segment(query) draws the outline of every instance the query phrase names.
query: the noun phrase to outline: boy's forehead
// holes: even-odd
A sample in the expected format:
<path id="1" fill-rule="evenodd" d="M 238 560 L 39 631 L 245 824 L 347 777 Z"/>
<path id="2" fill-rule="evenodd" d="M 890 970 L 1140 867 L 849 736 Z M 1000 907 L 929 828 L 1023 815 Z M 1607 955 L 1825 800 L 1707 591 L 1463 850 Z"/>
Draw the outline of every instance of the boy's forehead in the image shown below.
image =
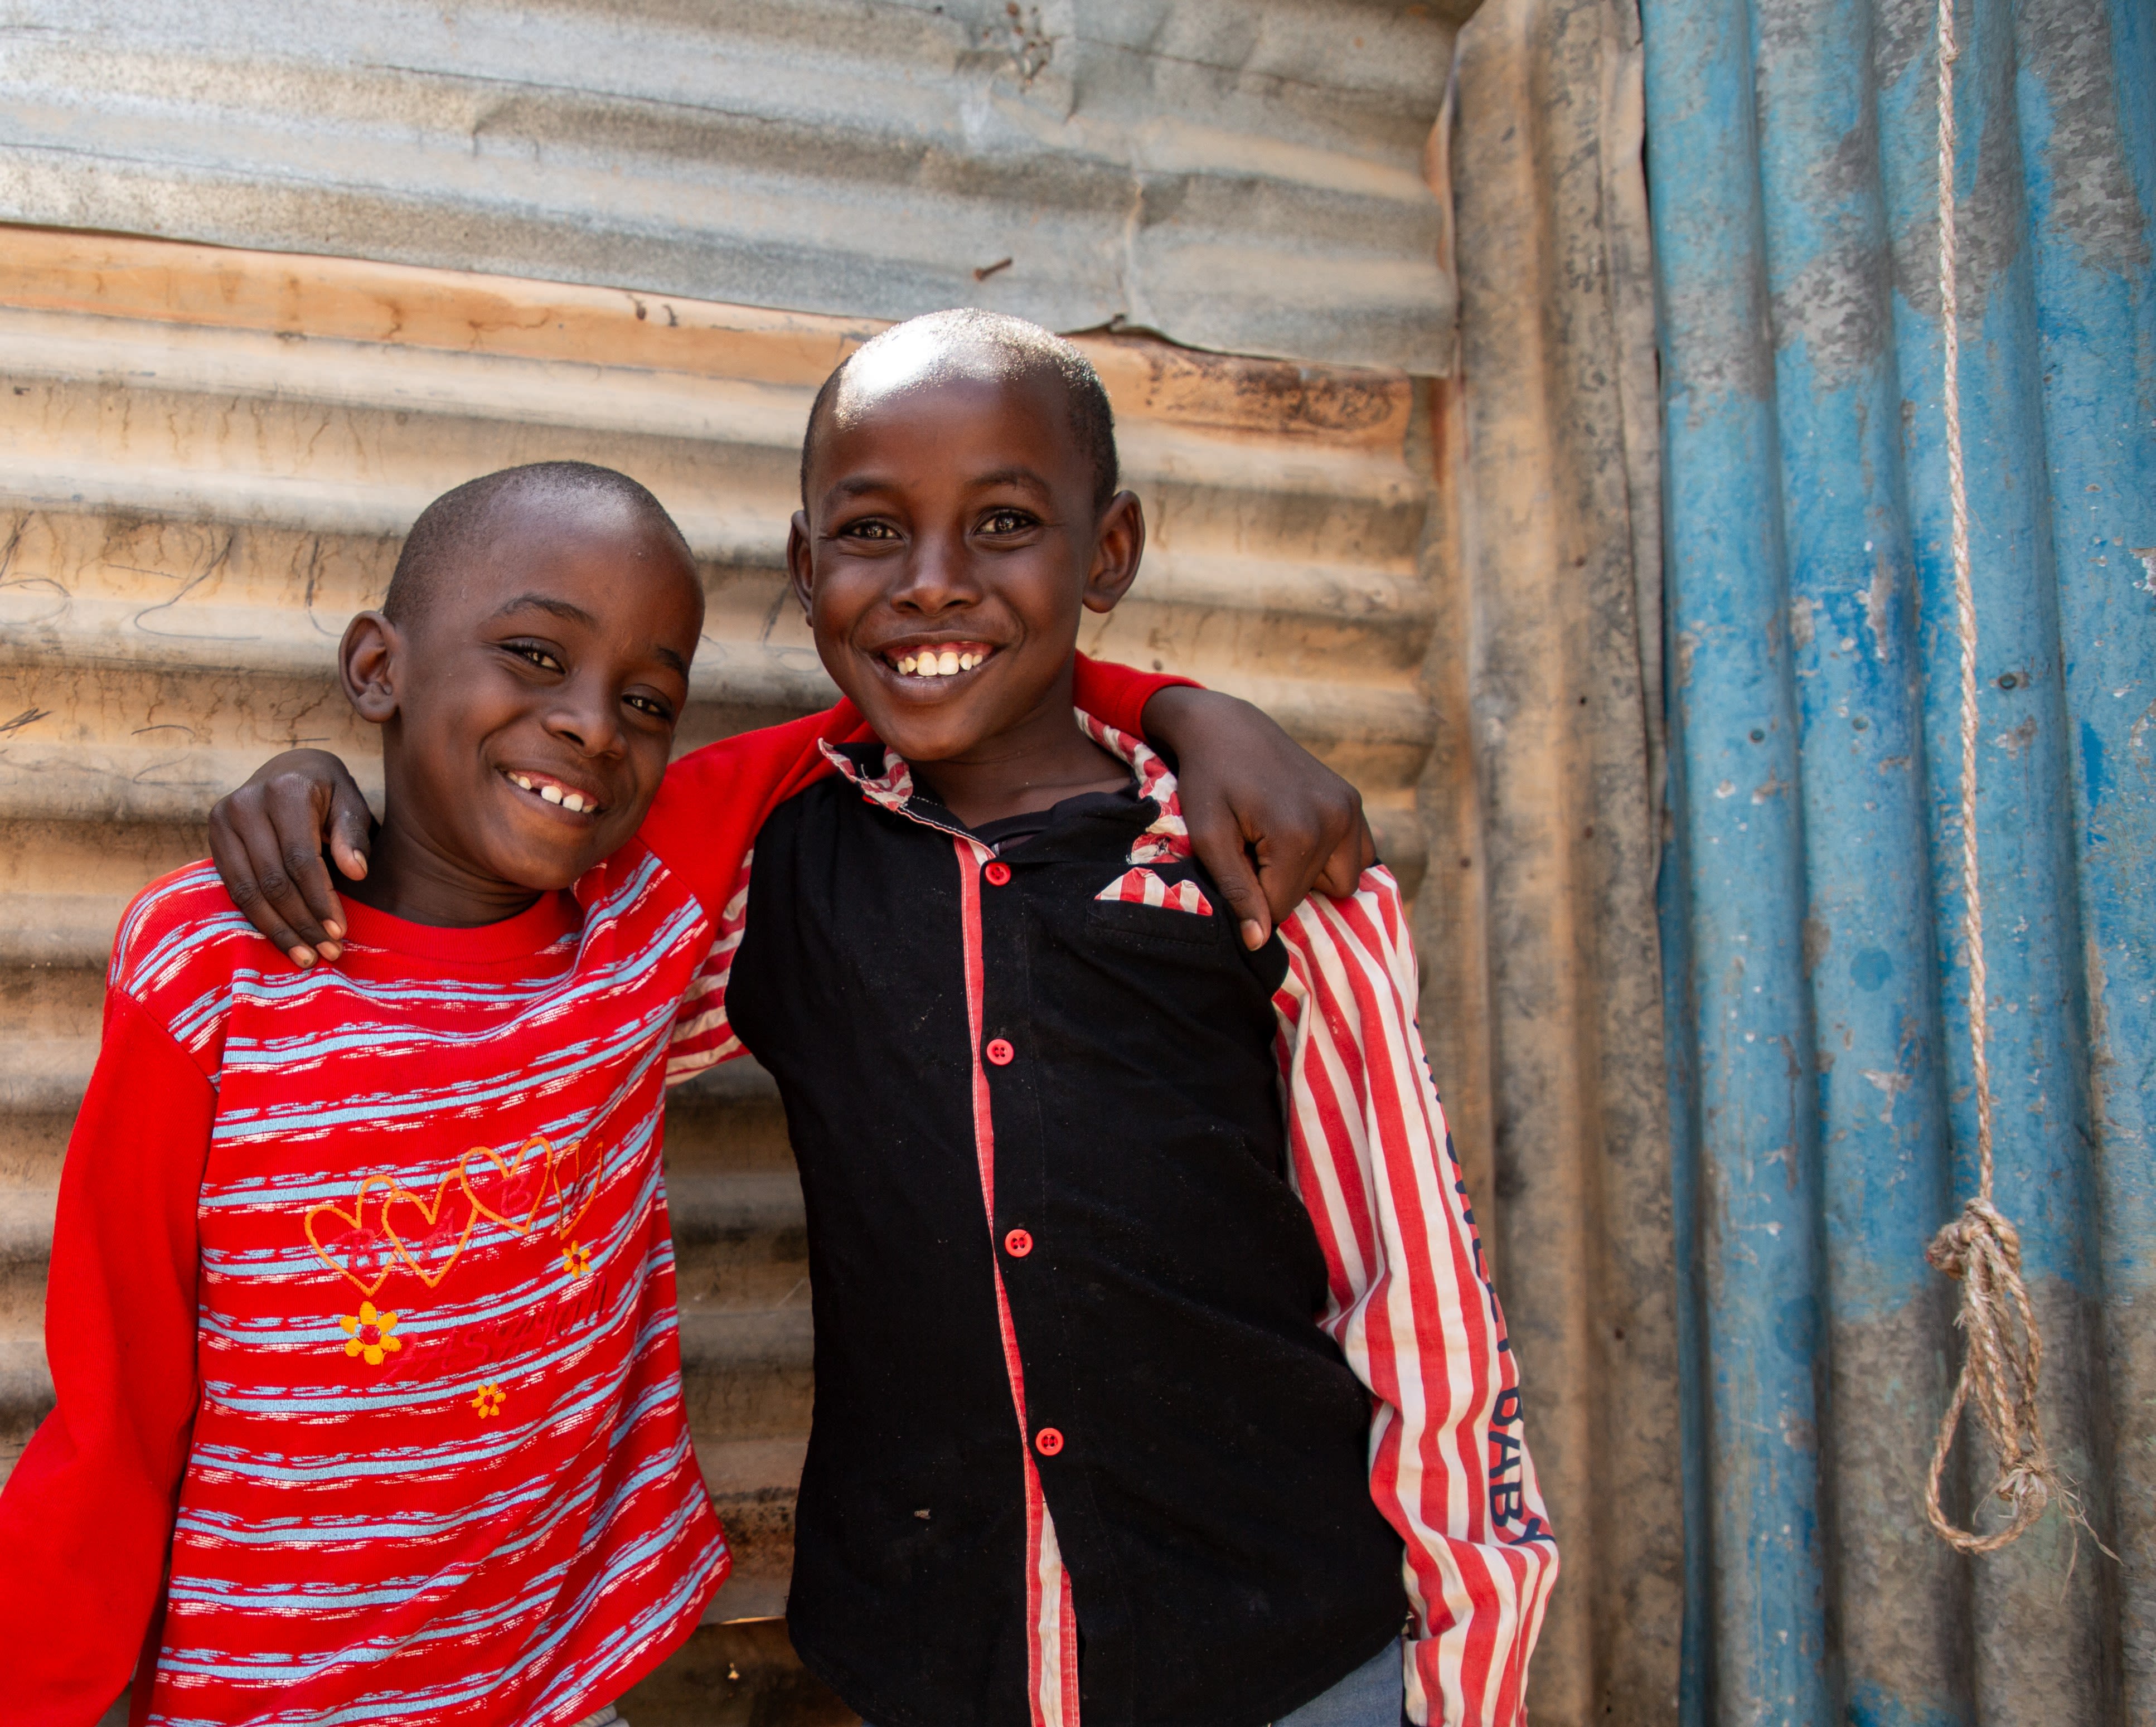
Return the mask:
<path id="1" fill-rule="evenodd" d="M 677 583 L 702 594 L 695 571 L 670 533 L 624 500 L 602 495 L 511 494 L 497 500 L 445 568 L 435 571 L 430 587 L 466 612 L 486 616 L 514 602 L 558 601 L 599 616 L 625 608 L 644 612 L 654 589 Z"/>
<path id="2" fill-rule="evenodd" d="M 945 348 L 938 355 L 906 356 L 887 369 L 880 363 L 858 379 L 850 365 L 811 457 L 812 467 L 825 468 L 829 446 L 835 441 L 853 446 L 848 457 L 870 454 L 860 440 L 875 441 L 883 432 L 902 430 L 925 415 L 943 423 L 977 423 L 983 431 L 992 425 L 1002 434 L 1045 433 L 1080 459 L 1072 431 L 1065 388 L 1050 367 L 1028 366 L 1008 355 Z"/>

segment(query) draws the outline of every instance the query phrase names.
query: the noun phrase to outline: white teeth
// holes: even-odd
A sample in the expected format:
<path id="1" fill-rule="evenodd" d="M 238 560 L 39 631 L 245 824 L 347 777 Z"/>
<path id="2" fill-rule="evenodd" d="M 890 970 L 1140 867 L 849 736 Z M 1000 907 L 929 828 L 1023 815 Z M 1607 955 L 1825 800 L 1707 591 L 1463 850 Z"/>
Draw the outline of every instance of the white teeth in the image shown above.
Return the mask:
<path id="1" fill-rule="evenodd" d="M 533 789 L 532 782 L 527 777 L 519 775 L 511 776 L 514 783 L 521 788 L 529 791 Z"/>
<path id="2" fill-rule="evenodd" d="M 539 787 L 539 794 L 544 801 L 555 804 L 564 803 L 564 796 L 560 788 L 551 784 Z"/>
<path id="3" fill-rule="evenodd" d="M 989 657 L 988 650 L 942 650 L 926 649 L 902 654 L 893 663 L 901 674 L 926 678 L 955 675 L 978 667 Z"/>
<path id="4" fill-rule="evenodd" d="M 572 812 L 582 812 L 585 807 L 585 801 L 580 794 L 572 792 L 564 795 L 562 803 L 564 807 Z"/>

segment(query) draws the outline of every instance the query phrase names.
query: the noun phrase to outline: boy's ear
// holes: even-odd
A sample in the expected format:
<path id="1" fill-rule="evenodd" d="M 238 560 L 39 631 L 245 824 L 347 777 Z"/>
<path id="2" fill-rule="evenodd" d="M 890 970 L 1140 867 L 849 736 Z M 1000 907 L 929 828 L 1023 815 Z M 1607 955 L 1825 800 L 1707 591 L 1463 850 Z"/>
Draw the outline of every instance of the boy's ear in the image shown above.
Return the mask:
<path id="1" fill-rule="evenodd" d="M 372 723 L 382 725 L 395 716 L 398 708 L 394 677 L 395 664 L 401 656 L 401 636 L 397 627 L 379 610 L 358 612 L 347 626 L 340 646 L 340 674 L 345 692 L 355 711 Z"/>
<path id="2" fill-rule="evenodd" d="M 1143 551 L 1146 533 L 1142 506 L 1134 491 L 1118 491 L 1102 511 L 1096 531 L 1096 550 L 1082 597 L 1086 608 L 1098 612 L 1108 612 L 1121 601 L 1136 577 Z"/>
<path id="3" fill-rule="evenodd" d="M 808 520 L 805 510 L 796 510 L 791 520 L 787 551 L 787 559 L 790 585 L 805 617 L 810 616 L 814 581 L 812 551 Z"/>

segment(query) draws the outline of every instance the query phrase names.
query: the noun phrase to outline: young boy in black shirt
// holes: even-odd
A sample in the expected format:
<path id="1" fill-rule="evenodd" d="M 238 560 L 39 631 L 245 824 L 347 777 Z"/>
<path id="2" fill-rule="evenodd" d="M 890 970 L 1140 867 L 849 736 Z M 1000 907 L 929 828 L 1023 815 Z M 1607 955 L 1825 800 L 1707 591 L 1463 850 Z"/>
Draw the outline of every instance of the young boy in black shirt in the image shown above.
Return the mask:
<path id="1" fill-rule="evenodd" d="M 1106 397 L 1076 349 L 1019 320 L 962 311 L 899 325 L 858 351 L 826 383 L 811 417 L 788 561 L 825 666 L 881 740 L 832 751 L 841 771 L 778 807 L 762 827 L 736 914 L 675 1045 L 677 1073 L 747 1046 L 778 1079 L 806 1196 L 817 1342 L 815 1422 L 799 1499 L 789 1626 L 803 1659 L 880 1727 L 1236 1727 L 1515 1722 L 1557 1555 L 1522 1442 L 1517 1376 L 1414 1024 L 1415 972 L 1397 886 L 1373 868 L 1350 898 L 1306 901 L 1257 952 L 1245 948 L 1188 844 L 1172 772 L 1144 746 L 1073 709 L 1072 668 L 1081 612 L 1111 609 L 1137 576 L 1145 531 L 1137 499 L 1120 490 Z"/>

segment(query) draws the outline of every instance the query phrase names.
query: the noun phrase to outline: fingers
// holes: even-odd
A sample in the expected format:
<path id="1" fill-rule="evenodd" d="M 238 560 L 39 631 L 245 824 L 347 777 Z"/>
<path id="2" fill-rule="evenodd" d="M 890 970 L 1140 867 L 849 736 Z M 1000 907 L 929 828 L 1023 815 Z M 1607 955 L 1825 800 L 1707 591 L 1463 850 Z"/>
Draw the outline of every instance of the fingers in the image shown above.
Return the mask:
<path id="1" fill-rule="evenodd" d="M 1199 806 L 1187 799 L 1183 808 L 1194 853 L 1214 880 L 1237 922 L 1245 946 L 1253 951 L 1264 945 L 1272 932 L 1273 917 L 1267 894 L 1250 862 L 1242 829 L 1224 802 L 1208 797 Z"/>
<path id="2" fill-rule="evenodd" d="M 1256 875 L 1260 888 L 1276 924 L 1291 915 L 1315 885 L 1317 869 L 1324 856 L 1322 839 L 1316 833 L 1296 829 L 1274 829 L 1255 841 Z"/>
<path id="3" fill-rule="evenodd" d="M 330 845 L 340 869 L 355 881 L 367 874 L 372 823 L 363 797 L 342 761 L 324 751 L 300 748 L 285 752 L 257 770 L 246 784 L 213 806 L 209 825 L 213 857 L 235 905 L 298 966 L 339 957 L 347 923 L 321 852 Z"/>
<path id="4" fill-rule="evenodd" d="M 1376 859 L 1375 848 L 1356 787 L 1304 750 L 1260 710 L 1216 693 L 1175 689 L 1158 693 L 1146 709 L 1148 726 L 1157 721 L 1181 761 L 1178 776 L 1194 848 L 1245 925 L 1245 940 L 1260 946 L 1314 888 L 1341 898 L 1356 892 L 1363 870 Z"/>
<path id="5" fill-rule="evenodd" d="M 250 786 L 219 801 L 212 812 L 208 835 L 213 859 L 233 902 L 254 926 L 301 969 L 316 962 L 316 948 L 291 925 L 277 899 L 264 890 L 265 874 L 281 889 L 289 888 L 277 864 L 275 833 L 263 809 L 259 787 Z"/>
<path id="6" fill-rule="evenodd" d="M 330 850 L 339 870 L 350 880 L 363 879 L 367 873 L 371 852 L 372 817 L 356 783 L 346 774 L 332 791 L 327 828 Z"/>
<path id="7" fill-rule="evenodd" d="M 1374 838 L 1358 795 L 1348 819 L 1341 825 L 1340 836 L 1312 884 L 1315 889 L 1337 898 L 1348 897 L 1358 890 L 1363 872 L 1378 861 Z"/>
<path id="8" fill-rule="evenodd" d="M 336 960 L 346 925 L 341 903 L 321 853 L 332 824 L 334 792 L 319 779 L 295 774 L 280 774 L 263 785 L 264 812 L 271 833 L 272 858 L 258 882 L 265 899 L 321 959 Z M 258 863 L 264 861 L 259 850 L 254 853 Z"/>
<path id="9" fill-rule="evenodd" d="M 321 959 L 332 961 L 339 956 L 346 923 L 331 877 L 320 849 L 304 851 L 295 847 L 280 856 L 285 893 L 277 902 L 304 942 L 314 947 Z M 272 883 L 263 883 L 265 896 L 272 892 Z"/>
<path id="10" fill-rule="evenodd" d="M 1351 783 L 1313 762 L 1310 764 L 1322 777 L 1306 785 L 1307 801 L 1296 807 L 1296 813 L 1272 823 L 1264 835 L 1254 838 L 1259 879 L 1276 921 L 1285 920 L 1312 891 L 1345 899 L 1358 891 L 1363 871 L 1377 861 L 1376 848 L 1358 792 Z"/>

